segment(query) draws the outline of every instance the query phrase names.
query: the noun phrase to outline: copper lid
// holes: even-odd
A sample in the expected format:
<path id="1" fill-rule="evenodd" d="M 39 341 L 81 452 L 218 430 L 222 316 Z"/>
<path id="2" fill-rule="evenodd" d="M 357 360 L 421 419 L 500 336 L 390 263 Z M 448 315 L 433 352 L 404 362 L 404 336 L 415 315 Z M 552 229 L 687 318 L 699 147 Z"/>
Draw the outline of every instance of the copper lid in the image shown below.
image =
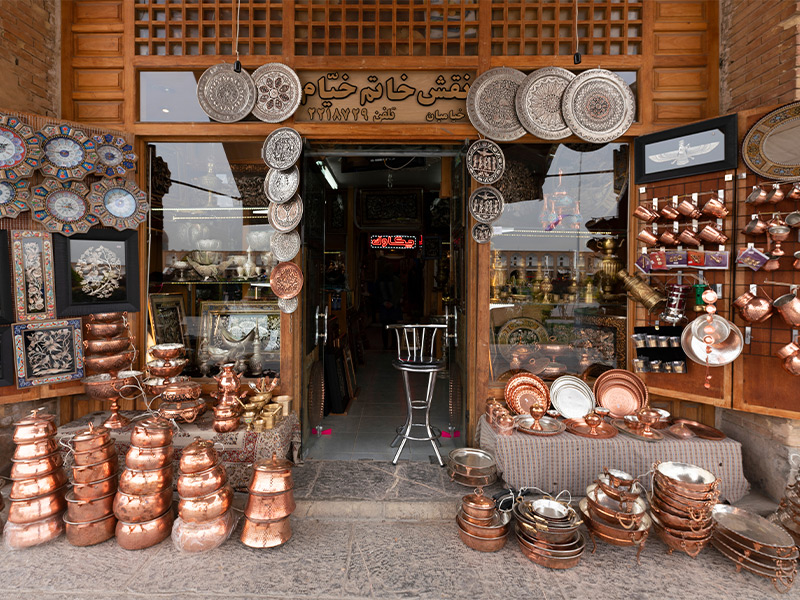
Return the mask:
<path id="1" fill-rule="evenodd" d="M 214 443 L 209 440 L 203 440 L 197 436 L 194 441 L 185 447 L 182 452 L 182 455 L 204 453 L 209 451 L 213 449 Z"/>
<path id="2" fill-rule="evenodd" d="M 159 418 L 161 417 L 155 418 L 151 417 L 135 425 L 135 429 L 151 429 L 155 430 L 160 429 L 165 429 L 172 430 L 172 423 L 165 419 Z"/>
<path id="3" fill-rule="evenodd" d="M 15 426 L 24 425 L 28 425 L 47 422 L 55 422 L 55 415 L 39 412 L 43 409 L 33 409 L 30 414 L 14 424 Z"/>
<path id="4" fill-rule="evenodd" d="M 482 488 L 476 488 L 474 493 L 466 495 L 462 498 L 463 505 L 480 509 L 491 509 L 495 508 L 496 504 L 494 499 L 484 495 Z"/>
<path id="5" fill-rule="evenodd" d="M 254 464 L 254 469 L 258 471 L 267 472 L 282 472 L 293 468 L 294 464 L 292 461 L 285 459 L 278 459 L 276 454 L 274 452 L 271 459 L 261 459 Z"/>
<path id="6" fill-rule="evenodd" d="M 73 441 L 86 441 L 107 435 L 109 432 L 107 428 L 101 426 L 96 428 L 93 423 L 89 423 L 88 428 L 80 431 L 75 434 Z"/>

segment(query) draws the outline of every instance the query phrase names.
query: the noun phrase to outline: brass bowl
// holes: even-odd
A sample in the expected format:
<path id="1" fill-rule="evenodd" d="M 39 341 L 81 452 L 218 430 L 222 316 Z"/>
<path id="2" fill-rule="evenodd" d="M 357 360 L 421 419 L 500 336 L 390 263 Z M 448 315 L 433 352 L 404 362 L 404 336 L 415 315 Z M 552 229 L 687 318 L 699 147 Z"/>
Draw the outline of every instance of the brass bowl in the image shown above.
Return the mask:
<path id="1" fill-rule="evenodd" d="M 41 544 L 57 538 L 64 530 L 64 525 L 61 513 L 57 513 L 49 517 L 22 524 L 19 524 L 11 522 L 7 523 L 4 529 L 4 540 L 6 545 L 13 549 L 21 549 Z"/>
<path id="2" fill-rule="evenodd" d="M 82 452 L 74 452 L 73 454 L 74 464 L 80 466 L 86 466 L 95 464 L 109 459 L 117 454 L 116 446 L 114 441 L 110 441 L 102 446 Z"/>
<path id="3" fill-rule="evenodd" d="M 107 339 L 90 339 L 84 340 L 84 346 L 87 356 L 118 354 L 129 349 L 133 342 L 133 338 L 129 336 L 122 336 L 122 337 Z"/>
<path id="4" fill-rule="evenodd" d="M 126 522 L 119 520 L 116 526 L 115 533 L 118 545 L 127 550 L 135 550 L 147 548 L 159 543 L 170 535 L 174 518 L 171 507 L 161 515 L 153 519 L 143 522 Z"/>
<path id="5" fill-rule="evenodd" d="M 12 482 L 11 489 L 9 496 L 9 500 L 22 500 L 28 498 L 34 498 L 52 493 L 61 488 L 67 483 L 67 479 L 66 475 L 62 469 L 57 469 L 49 474 L 22 480 L 16 480 Z"/>
<path id="6" fill-rule="evenodd" d="M 66 494 L 67 510 L 67 518 L 74 522 L 86 522 L 96 520 L 113 513 L 113 505 L 115 493 L 110 493 L 102 497 L 93 499 L 79 499 L 75 497 L 74 493 L 70 492 Z"/>
<path id="7" fill-rule="evenodd" d="M 291 540 L 292 532 L 289 518 L 273 521 L 258 522 L 245 517 L 240 540 L 247 546 L 254 548 L 267 548 L 279 546 Z"/>
<path id="8" fill-rule="evenodd" d="M 173 431 L 171 423 L 162 420 L 158 422 L 148 420 L 137 423 L 132 430 L 130 443 L 135 446 L 152 448 L 165 446 L 172 443 Z"/>
<path id="9" fill-rule="evenodd" d="M 87 339 L 111 339 L 119 337 L 123 333 L 130 335 L 128 327 L 123 321 L 105 323 L 101 322 L 90 322 L 85 324 Z"/>
<path id="10" fill-rule="evenodd" d="M 163 343 L 149 347 L 148 352 L 157 359 L 166 360 L 170 360 L 184 356 L 185 351 L 185 347 L 183 344 L 175 343 Z"/>
<path id="11" fill-rule="evenodd" d="M 258 521 L 272 521 L 285 518 L 292 514 L 296 507 L 292 490 L 268 495 L 256 495 L 251 493 L 248 498 L 244 513 L 249 518 Z"/>
<path id="12" fill-rule="evenodd" d="M 171 487 L 154 494 L 136 495 L 118 491 L 113 501 L 113 512 L 120 521 L 130 523 L 146 522 L 154 519 L 171 507 L 173 494 Z"/>
<path id="13" fill-rule="evenodd" d="M 76 498 L 82 500 L 88 500 L 100 498 L 117 491 L 118 478 L 116 473 L 107 478 L 102 480 L 92 482 L 84 483 L 73 482 L 73 493 Z"/>
<path id="14" fill-rule="evenodd" d="M 72 470 L 72 478 L 74 482 L 81 483 L 90 483 L 103 480 L 114 475 L 118 472 L 119 462 L 118 454 L 114 454 L 109 458 L 98 463 L 90 465 L 73 465 Z"/>
<path id="15" fill-rule="evenodd" d="M 56 450 L 50 454 L 37 458 L 25 460 L 12 459 L 12 464 L 10 476 L 11 480 L 27 479 L 44 475 L 51 473 L 63 465 L 63 459 L 61 453 Z"/>
<path id="16" fill-rule="evenodd" d="M 233 490 L 228 484 L 209 494 L 195 498 L 181 498 L 178 504 L 178 515 L 183 521 L 190 522 L 200 522 L 209 520 L 220 516 L 230 508 L 233 498 Z"/>
<path id="17" fill-rule="evenodd" d="M 74 451 L 79 452 L 87 451 L 104 446 L 111 440 L 110 435 L 110 431 L 106 428 L 101 426 L 96 428 L 91 422 L 87 429 L 77 432 L 73 438 L 72 443 Z"/>
<path id="18" fill-rule="evenodd" d="M 14 424 L 15 430 L 12 436 L 12 441 L 16 444 L 24 444 L 46 439 L 56 434 L 55 416 L 47 414 L 40 414 L 35 410 L 31 415 Z"/>
<path id="19" fill-rule="evenodd" d="M 18 500 L 10 500 L 8 516 L 8 522 L 19 524 L 32 523 L 56 515 L 60 515 L 66 508 L 66 502 L 64 497 L 66 486 L 63 487 L 48 494 L 37 497 Z"/>
<path id="20" fill-rule="evenodd" d="M 488 538 L 484 538 L 476 536 L 465 531 L 459 522 L 458 527 L 459 535 L 463 543 L 472 549 L 483 552 L 494 552 L 502 549 L 505 545 L 509 536 L 508 532 L 500 537 Z"/>
<path id="21" fill-rule="evenodd" d="M 135 350 L 131 349 L 117 354 L 100 356 L 88 356 L 84 358 L 84 365 L 88 375 L 110 373 L 115 374 L 122 370 L 130 369 L 135 356 Z"/>
<path id="22" fill-rule="evenodd" d="M 142 447 L 131 445 L 126 455 L 125 461 L 128 468 L 136 470 L 150 470 L 162 468 L 172 463 L 174 452 L 174 448 L 172 444 L 168 444 L 160 447 Z"/>
<path id="23" fill-rule="evenodd" d="M 94 545 L 105 541 L 114 537 L 117 521 L 113 514 L 110 514 L 101 518 L 92 521 L 82 522 L 78 522 L 66 519 L 64 520 L 67 539 L 71 545 L 82 547 Z"/>
<path id="24" fill-rule="evenodd" d="M 126 310 L 121 312 L 114 312 L 96 313 L 89 315 L 90 322 L 106 323 L 110 323 L 123 322 L 127 318 L 127 314 Z"/>
<path id="25" fill-rule="evenodd" d="M 58 443 L 54 438 L 50 437 L 35 441 L 16 445 L 12 460 L 22 460 L 29 461 L 43 458 L 50 455 L 58 450 Z"/>
<path id="26" fill-rule="evenodd" d="M 221 462 L 211 468 L 204 471 L 188 474 L 179 474 L 177 482 L 177 490 L 181 499 L 194 498 L 205 496 L 219 489 L 227 483 L 227 475 L 224 467 Z"/>
<path id="27" fill-rule="evenodd" d="M 197 437 L 194 441 L 183 449 L 179 464 L 179 469 L 182 474 L 187 474 L 205 471 L 213 467 L 219 462 L 219 458 L 214 447 L 214 443 L 210 441 L 205 441 Z"/>
<path id="28" fill-rule="evenodd" d="M 147 362 L 147 369 L 149 374 L 153 377 L 170 378 L 179 375 L 185 367 L 188 362 L 188 359 L 180 359 L 167 362 L 160 359 L 156 359 Z"/>
<path id="29" fill-rule="evenodd" d="M 236 517 L 233 510 L 229 510 L 221 516 L 206 522 L 195 523 L 185 522 L 179 519 L 174 526 L 173 538 L 179 540 L 181 550 L 187 552 L 203 552 L 217 547 L 227 539 L 236 522 Z"/>
<path id="30" fill-rule="evenodd" d="M 174 469 L 171 463 L 159 469 L 145 470 L 136 470 L 128 468 L 122 471 L 119 482 L 119 490 L 127 494 L 140 495 L 155 494 L 168 488 L 172 488 Z"/>

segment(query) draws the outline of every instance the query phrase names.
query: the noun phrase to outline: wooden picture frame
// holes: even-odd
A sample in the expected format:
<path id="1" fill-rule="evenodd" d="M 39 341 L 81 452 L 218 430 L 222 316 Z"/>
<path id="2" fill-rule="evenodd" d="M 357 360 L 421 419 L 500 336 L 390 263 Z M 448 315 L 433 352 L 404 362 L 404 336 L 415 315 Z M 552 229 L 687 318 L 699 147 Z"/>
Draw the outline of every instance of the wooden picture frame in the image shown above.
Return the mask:
<path id="1" fill-rule="evenodd" d="M 0 325 L 9 324 L 15 321 L 15 309 L 14 298 L 10 283 L 12 282 L 11 273 L 9 247 L 9 232 L 6 230 L 0 230 Z"/>
<path id="2" fill-rule="evenodd" d="M 56 318 L 55 286 L 53 271 L 53 256 L 52 237 L 50 232 L 26 230 L 11 230 L 11 248 L 14 273 L 14 297 L 16 320 L 20 322 L 46 321 Z"/>
<path id="3" fill-rule="evenodd" d="M 33 386 L 58 383 L 83 378 L 84 374 L 83 345 L 81 318 L 16 323 L 12 326 L 13 332 L 14 359 L 17 381 L 17 387 L 21 389 Z"/>
<path id="4" fill-rule="evenodd" d="M 13 340 L 12 327 L 9 325 L 0 328 L 0 387 L 10 386 L 15 384 L 14 353 L 14 345 Z"/>
<path id="5" fill-rule="evenodd" d="M 160 293 L 158 294 L 150 294 L 148 303 L 150 330 L 155 344 L 170 343 L 179 343 L 189 348 L 186 332 L 186 313 L 183 294 L 177 293 Z"/>
<path id="6" fill-rule="evenodd" d="M 345 381 L 346 380 L 348 395 L 351 399 L 355 398 L 358 394 L 358 390 L 354 364 L 350 346 L 346 344 L 342 348 L 343 354 Z"/>
<path id="7" fill-rule="evenodd" d="M 366 230 L 391 228 L 393 230 L 421 230 L 423 219 L 422 200 L 424 191 L 420 188 L 380 188 L 378 189 L 362 189 L 359 193 L 359 200 L 361 204 L 361 228 Z"/>

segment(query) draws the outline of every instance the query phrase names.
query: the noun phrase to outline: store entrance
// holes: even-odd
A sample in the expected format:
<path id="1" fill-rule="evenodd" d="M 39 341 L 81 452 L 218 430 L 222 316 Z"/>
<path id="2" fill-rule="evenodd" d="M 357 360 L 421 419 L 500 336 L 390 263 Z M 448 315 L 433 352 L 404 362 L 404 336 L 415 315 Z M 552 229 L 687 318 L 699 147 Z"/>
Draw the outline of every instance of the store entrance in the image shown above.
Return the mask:
<path id="1" fill-rule="evenodd" d="M 317 281 L 307 281 L 304 340 L 308 385 L 304 400 L 303 448 L 307 459 L 346 460 L 391 460 L 397 450 L 392 445 L 398 427 L 406 421 L 407 404 L 402 375 L 391 363 L 397 356 L 397 338 L 387 325 L 442 323 L 437 350 L 444 357 L 446 369 L 437 376 L 430 414 L 431 425 L 442 432 L 441 453 L 463 444 L 464 416 L 457 339 L 457 316 L 460 311 L 465 213 L 463 164 L 460 147 L 402 146 L 318 147 L 305 148 L 304 177 L 306 272 Z M 429 461 L 434 452 L 429 442 L 408 442 L 399 460 Z M 424 398 L 428 376 L 411 374 L 412 396 Z"/>

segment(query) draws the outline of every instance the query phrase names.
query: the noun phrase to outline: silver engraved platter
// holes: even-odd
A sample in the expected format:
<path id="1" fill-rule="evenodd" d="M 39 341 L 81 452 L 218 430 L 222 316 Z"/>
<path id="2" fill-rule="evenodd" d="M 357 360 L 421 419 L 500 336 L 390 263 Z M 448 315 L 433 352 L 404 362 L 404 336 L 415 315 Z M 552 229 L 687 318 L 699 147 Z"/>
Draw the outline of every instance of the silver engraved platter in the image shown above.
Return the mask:
<path id="1" fill-rule="evenodd" d="M 500 191 L 494 187 L 490 186 L 482 186 L 477 189 L 470 195 L 468 204 L 470 213 L 475 219 L 481 223 L 490 224 L 499 218 L 502 214 L 504 206 L 504 200 Z"/>
<path id="2" fill-rule="evenodd" d="M 614 140 L 625 133 L 634 121 L 636 104 L 634 95 L 630 88 L 621 77 L 609 71 L 601 69 L 591 69 L 576 76 L 565 89 L 562 101 L 562 114 L 567 125 L 575 135 L 586 141 L 594 143 L 606 143 Z"/>
<path id="3" fill-rule="evenodd" d="M 0 217 L 16 218 L 22 212 L 29 210 L 28 201 L 30 197 L 30 180 L 20 180 L 12 181 L 0 180 Z"/>
<path id="4" fill-rule="evenodd" d="M 491 240 L 492 236 L 492 228 L 489 224 L 479 222 L 474 224 L 471 231 L 472 236 L 475 241 L 480 244 L 487 243 Z"/>
<path id="5" fill-rule="evenodd" d="M 525 135 L 525 130 L 518 119 L 516 109 L 516 96 L 519 85 L 526 79 L 525 74 L 518 70 L 505 67 L 498 67 L 485 72 L 475 79 L 470 87 L 466 100 L 468 116 L 472 124 L 480 133 L 494 140 L 507 141 L 515 140 Z"/>
<path id="6" fill-rule="evenodd" d="M 210 67 L 202 74 L 198 82 L 197 91 L 198 100 L 203 111 L 211 118 L 216 121 L 228 123 L 238 121 L 246 117 L 253 109 L 256 99 L 256 90 L 253 80 L 244 68 L 238 74 L 234 69 L 234 65 L 230 63 L 221 63 Z"/>
<path id="7" fill-rule="evenodd" d="M 272 236 L 270 244 L 273 255 L 279 262 L 291 261 L 299 252 L 301 245 L 301 241 L 300 236 L 295 229 L 287 233 L 277 232 Z"/>
<path id="8" fill-rule="evenodd" d="M 281 204 L 290 200 L 296 194 L 299 187 L 299 170 L 295 165 L 285 170 L 270 169 L 265 177 L 264 186 L 264 192 L 268 199 L 274 203 Z"/>
<path id="9" fill-rule="evenodd" d="M 299 106 L 302 98 L 302 87 L 298 76 L 291 68 L 279 63 L 268 63 L 258 68 L 253 74 L 253 79 L 256 89 L 256 103 L 252 113 L 262 121 L 270 123 L 278 123 L 292 116 Z"/>
<path id="10" fill-rule="evenodd" d="M 473 179 L 484 185 L 493 184 L 501 178 L 505 170 L 505 161 L 504 154 L 500 146 L 491 140 L 481 139 L 471 144 L 466 154 L 466 163 L 468 171 Z"/>
<path id="11" fill-rule="evenodd" d="M 290 314 L 296 311 L 299 303 L 299 296 L 295 296 L 291 298 L 279 298 L 277 302 L 279 308 L 283 313 Z"/>
<path id="12" fill-rule="evenodd" d="M 268 214 L 269 222 L 273 228 L 279 232 L 286 233 L 296 228 L 302 219 L 303 211 L 303 202 L 299 195 L 295 195 L 291 200 L 283 204 L 271 203 L 269 207 Z"/>
<path id="13" fill-rule="evenodd" d="M 562 117 L 562 97 L 567 86 L 576 76 L 569 71 L 559 67 L 545 67 L 530 73 L 519 87 L 515 100 L 517 115 L 523 127 L 532 134 L 542 139 L 551 140 L 559 140 L 567 137 L 572 133 Z"/>
<path id="14" fill-rule="evenodd" d="M 282 127 L 275 130 L 268 135 L 262 147 L 262 157 L 264 161 L 270 168 L 282 170 L 288 169 L 296 164 L 301 154 L 302 148 L 302 139 L 299 133 L 294 129 L 290 127 Z"/>

